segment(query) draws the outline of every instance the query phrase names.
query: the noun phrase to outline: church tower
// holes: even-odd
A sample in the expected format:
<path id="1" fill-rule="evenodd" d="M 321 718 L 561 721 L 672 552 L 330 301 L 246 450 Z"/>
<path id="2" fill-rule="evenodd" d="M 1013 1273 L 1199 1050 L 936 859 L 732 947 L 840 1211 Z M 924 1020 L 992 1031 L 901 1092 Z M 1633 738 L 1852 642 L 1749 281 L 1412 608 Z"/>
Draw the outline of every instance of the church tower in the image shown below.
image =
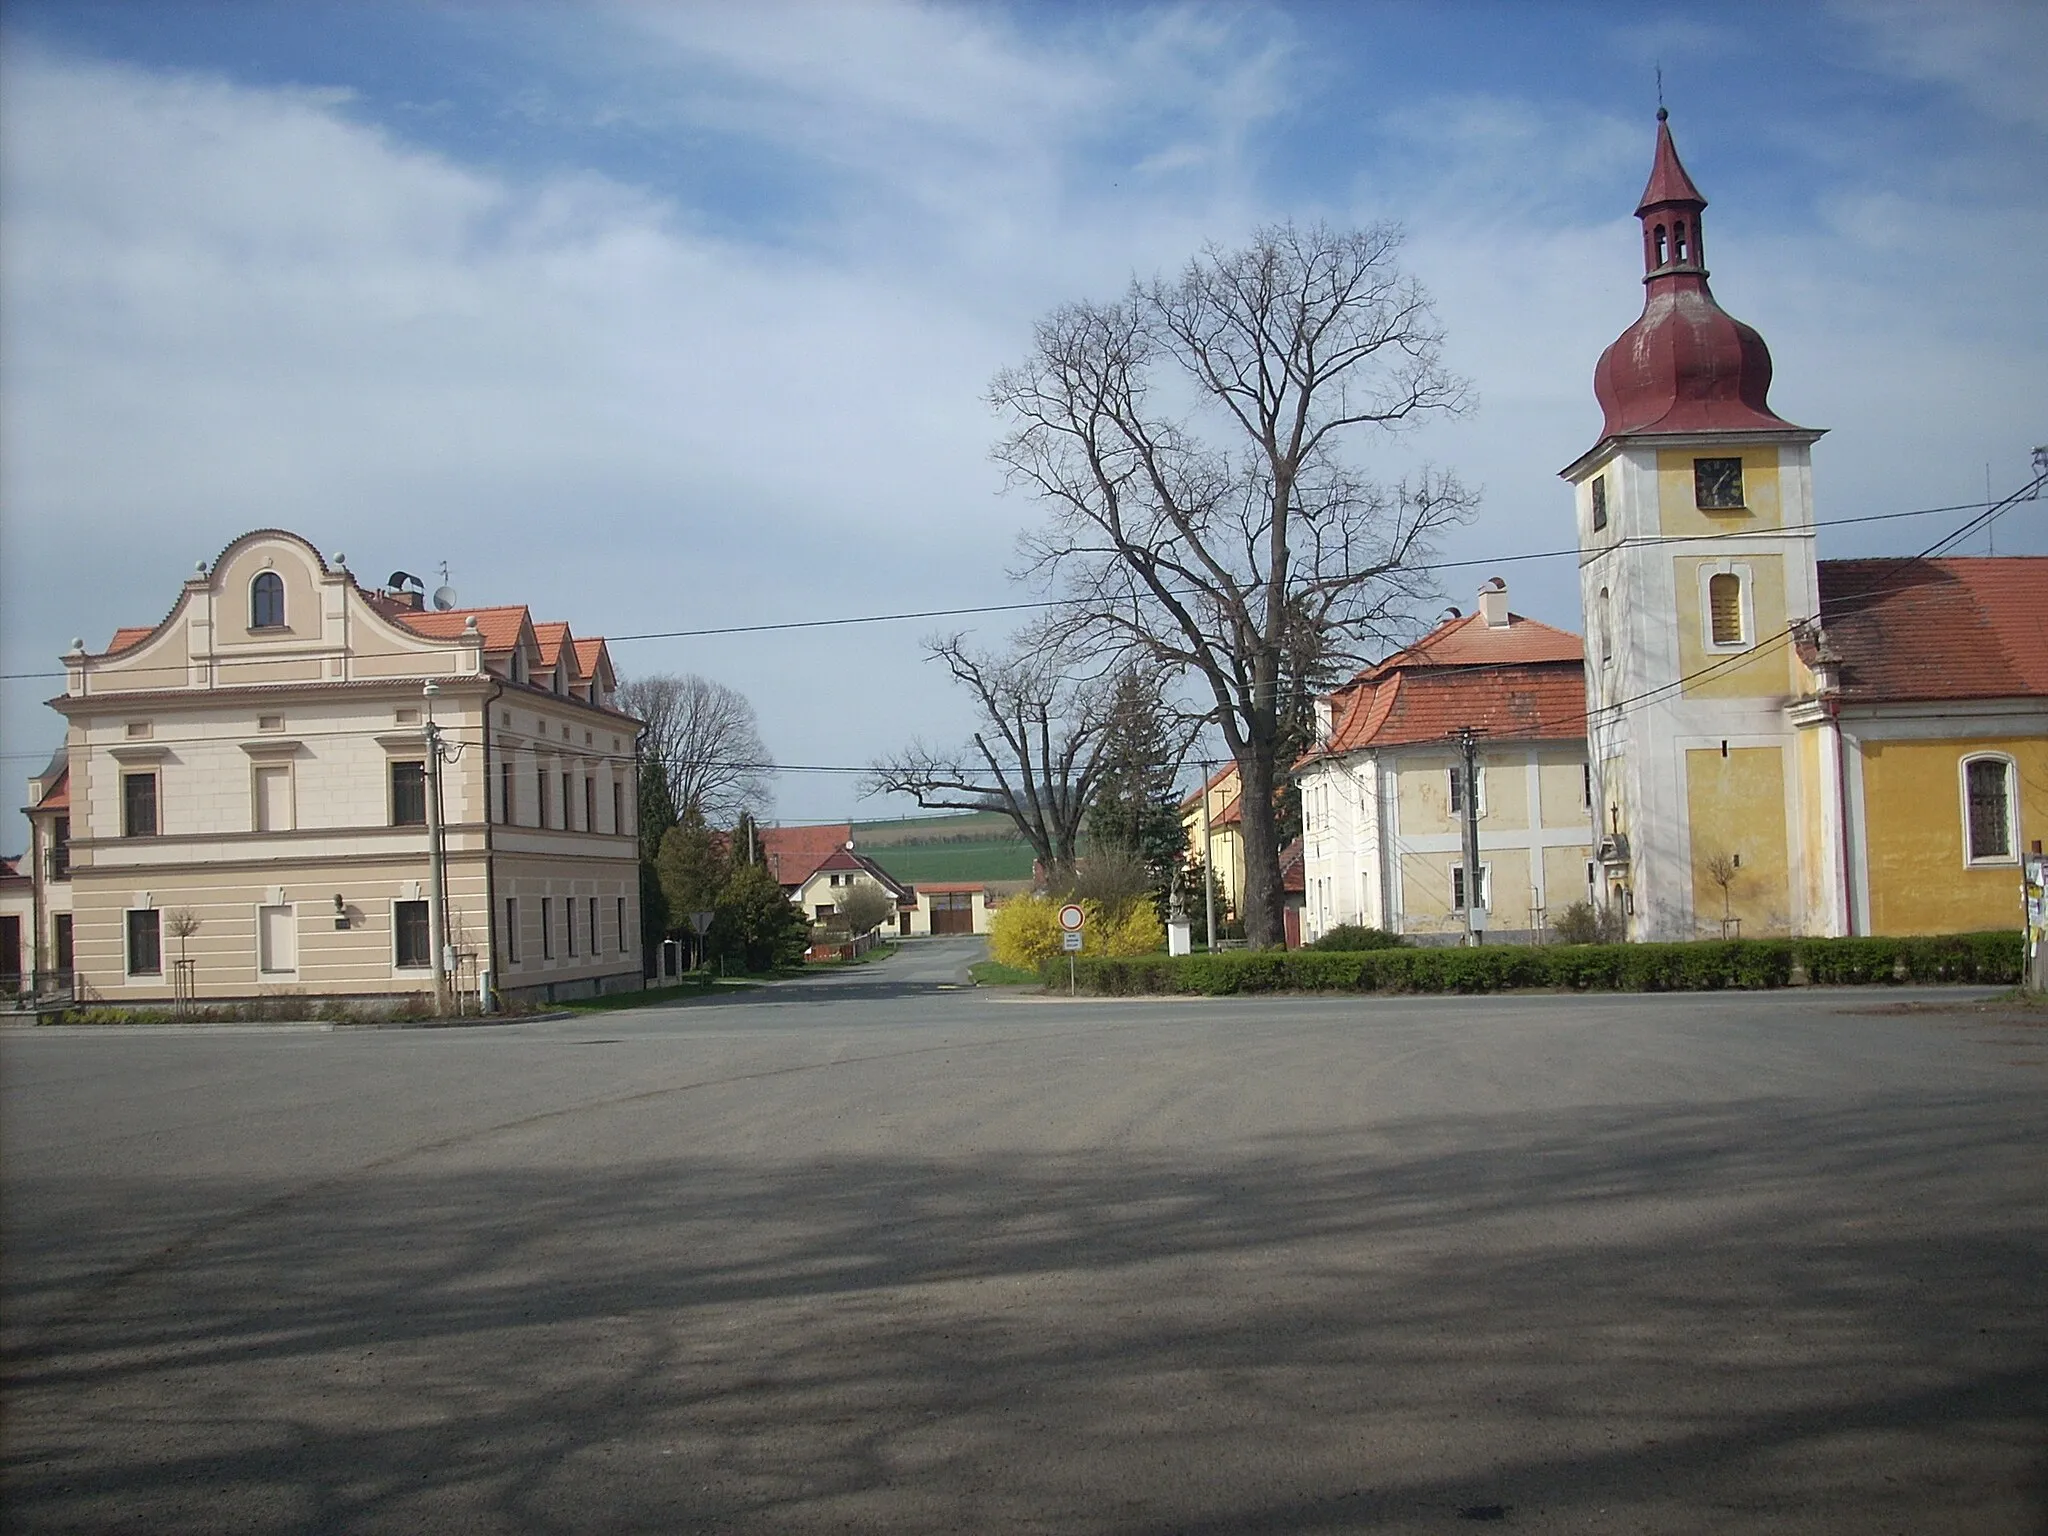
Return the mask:
<path id="1" fill-rule="evenodd" d="M 1627 914 L 1630 937 L 1645 940 L 1825 931 L 1827 922 L 1798 828 L 1805 774 L 1786 707 L 1801 687 L 1793 627 L 1819 611 L 1809 449 L 1822 433 L 1781 420 L 1767 403 L 1773 364 L 1762 336 L 1721 309 L 1708 286 L 1702 218 L 1707 203 L 1685 171 L 1660 107 L 1652 172 L 1636 212 L 1642 224 L 1644 312 L 1599 358 L 1593 386 L 1605 420 L 1599 442 L 1561 473 L 1575 491 L 1586 654 L 1589 750 L 1595 781 L 1600 858 L 1608 900 Z"/>

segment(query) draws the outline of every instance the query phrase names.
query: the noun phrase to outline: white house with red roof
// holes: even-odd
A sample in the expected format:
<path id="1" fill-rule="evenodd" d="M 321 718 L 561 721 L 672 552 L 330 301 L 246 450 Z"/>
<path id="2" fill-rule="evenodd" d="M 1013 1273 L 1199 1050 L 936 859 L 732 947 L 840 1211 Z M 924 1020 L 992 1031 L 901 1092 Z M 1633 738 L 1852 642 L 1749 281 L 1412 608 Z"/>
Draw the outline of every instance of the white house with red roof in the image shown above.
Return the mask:
<path id="1" fill-rule="evenodd" d="M 1583 660 L 1579 637 L 1510 612 L 1506 586 L 1496 578 L 1480 590 L 1477 610 L 1448 618 L 1413 645 L 1364 670 L 1318 704 L 1319 745 L 1295 767 L 1302 803 L 1303 941 L 1344 923 L 1421 936 L 1463 934 L 1467 899 L 1476 899 L 1498 938 L 1538 934 L 1569 903 L 1588 900 L 1594 886 L 1590 780 L 1585 749 Z M 1478 734 L 1479 872 L 1469 880 L 1463 853 L 1462 757 L 1457 734 L 1466 727 Z"/>
<path id="2" fill-rule="evenodd" d="M 31 820 L 40 828 L 34 872 L 48 896 L 37 932 L 37 968 L 70 965 L 85 996 L 116 1003 L 166 1002 L 184 979 L 195 999 L 359 996 L 430 991 L 437 905 L 460 988 L 550 1000 L 640 985 L 635 747 L 640 722 L 613 707 L 614 675 L 602 640 L 533 621 L 525 606 L 426 611 L 417 593 L 362 587 L 344 564 L 289 531 L 246 533 L 185 581 L 160 623 L 123 629 L 98 653 L 76 641 L 64 658 L 66 691 L 49 703 L 68 720 L 63 762 L 32 786 Z M 437 890 L 429 860 L 429 723 L 441 738 L 445 873 Z"/>

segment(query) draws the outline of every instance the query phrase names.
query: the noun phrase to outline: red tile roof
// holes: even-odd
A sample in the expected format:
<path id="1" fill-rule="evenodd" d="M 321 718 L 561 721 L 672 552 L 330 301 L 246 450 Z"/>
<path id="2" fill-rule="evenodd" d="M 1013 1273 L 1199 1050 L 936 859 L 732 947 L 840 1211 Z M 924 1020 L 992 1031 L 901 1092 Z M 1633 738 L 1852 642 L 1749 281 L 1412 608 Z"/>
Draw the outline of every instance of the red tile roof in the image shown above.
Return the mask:
<path id="1" fill-rule="evenodd" d="M 785 886 L 801 885 L 827 857 L 853 838 L 850 823 L 812 826 L 758 828 L 757 837 L 764 861 L 779 883 Z"/>
<path id="2" fill-rule="evenodd" d="M 866 873 L 886 890 L 900 899 L 911 899 L 912 891 L 889 874 L 871 859 L 842 846 L 828 852 L 812 869 L 806 880 L 821 872 L 850 871 Z"/>
<path id="3" fill-rule="evenodd" d="M 601 637 L 574 640 L 574 652 L 578 676 L 584 678 L 596 676 L 601 658 L 609 668 L 609 658 L 605 642 Z"/>
<path id="4" fill-rule="evenodd" d="M 1489 626 L 1477 611 L 1446 620 L 1415 644 L 1360 672 L 1352 681 L 1329 696 L 1333 717 L 1329 742 L 1308 757 L 1380 747 L 1448 740 L 1463 725 L 1499 740 L 1571 740 L 1585 735 L 1583 646 L 1579 636 L 1512 613 L 1506 626 Z"/>
<path id="5" fill-rule="evenodd" d="M 1298 836 L 1282 849 L 1279 856 L 1283 891 L 1290 893 L 1306 893 L 1304 839 Z"/>
<path id="6" fill-rule="evenodd" d="M 1466 666 L 1532 663 L 1583 663 L 1583 642 L 1578 635 L 1511 613 L 1507 626 L 1487 626 L 1482 613 L 1476 612 L 1447 620 L 1411 646 L 1362 671 L 1354 682 L 1375 678 L 1395 670 L 1423 666 Z"/>
<path id="7" fill-rule="evenodd" d="M 570 626 L 564 622 L 548 622 L 534 624 L 534 632 L 538 644 L 542 668 L 552 668 L 560 661 L 565 641 L 571 641 Z"/>
<path id="8" fill-rule="evenodd" d="M 155 632 L 156 626 L 119 627 L 115 632 L 106 649 L 102 654 L 111 654 L 128 648 L 142 641 Z"/>
<path id="9" fill-rule="evenodd" d="M 1447 740 L 1461 727 L 1469 726 L 1491 740 L 1573 740 L 1585 736 L 1585 700 L 1583 672 L 1579 665 L 1505 668 L 1478 668 L 1396 675 L 1350 692 L 1325 753 Z"/>
<path id="10" fill-rule="evenodd" d="M 57 810 L 66 810 L 70 809 L 69 776 L 67 766 L 34 807 L 28 808 L 34 811 Z"/>
<path id="11" fill-rule="evenodd" d="M 1202 796 L 1205 791 L 1213 791 L 1237 773 L 1237 764 L 1233 761 L 1228 761 L 1219 769 L 1199 788 L 1189 793 L 1180 803 L 1181 809 L 1185 811 L 1192 811 L 1198 808 Z"/>
<path id="12" fill-rule="evenodd" d="M 1841 658 L 1842 698 L 1851 702 L 1954 700 L 2048 696 L 2048 556 L 1825 560 L 1818 567 L 1822 627 L 1828 646 Z"/>
<path id="13" fill-rule="evenodd" d="M 398 612 L 391 615 L 395 621 L 423 637 L 444 640 L 459 639 L 465 631 L 466 621 L 474 616 L 487 653 L 510 651 L 518 644 L 522 628 L 530 622 L 528 608 L 522 604 L 484 608 Z"/>

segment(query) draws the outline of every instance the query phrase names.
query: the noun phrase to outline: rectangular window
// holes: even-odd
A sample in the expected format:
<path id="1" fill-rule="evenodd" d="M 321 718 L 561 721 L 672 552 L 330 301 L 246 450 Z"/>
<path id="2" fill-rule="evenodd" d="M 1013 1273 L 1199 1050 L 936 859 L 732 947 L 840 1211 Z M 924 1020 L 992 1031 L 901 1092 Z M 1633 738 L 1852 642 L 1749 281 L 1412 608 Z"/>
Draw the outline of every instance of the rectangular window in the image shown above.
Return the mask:
<path id="1" fill-rule="evenodd" d="M 623 954 L 628 952 L 627 930 L 627 908 L 626 897 L 616 897 L 616 911 L 619 940 L 619 952 Z"/>
<path id="2" fill-rule="evenodd" d="M 588 899 L 588 927 L 589 949 L 592 956 L 601 955 L 599 904 L 598 898 L 593 896 Z"/>
<path id="3" fill-rule="evenodd" d="M 504 953 L 507 964 L 516 965 L 520 959 L 519 907 L 517 897 L 507 897 L 505 901 L 504 938 Z"/>
<path id="4" fill-rule="evenodd" d="M 552 898 L 542 897 L 541 904 L 540 922 L 542 945 L 542 959 L 552 959 L 554 954 L 552 920 L 553 905 Z"/>
<path id="5" fill-rule="evenodd" d="M 254 769 L 255 827 L 258 832 L 278 832 L 292 830 L 295 824 L 291 770 L 284 765 L 264 765 Z"/>
<path id="6" fill-rule="evenodd" d="M 123 778 L 123 836 L 128 837 L 156 836 L 159 830 L 158 809 L 158 783 L 155 771 L 124 773 Z"/>
<path id="7" fill-rule="evenodd" d="M 598 825 L 596 811 L 595 779 L 587 775 L 584 780 L 584 796 L 586 817 L 584 827 L 585 831 L 596 831 Z"/>
<path id="8" fill-rule="evenodd" d="M 68 975 L 73 968 L 74 959 L 73 940 L 73 918 L 71 913 L 60 913 L 54 915 L 54 938 L 56 967 L 60 975 Z"/>
<path id="9" fill-rule="evenodd" d="M 1453 909 L 1461 912 L 1466 909 L 1466 870 L 1462 864 L 1451 866 Z M 1491 912 L 1489 871 L 1488 866 L 1481 864 L 1478 883 L 1479 908 Z"/>
<path id="10" fill-rule="evenodd" d="M 2000 758 L 1979 758 L 1968 761 L 1965 768 L 1967 807 L 1968 856 L 1970 860 L 2011 859 L 2013 852 L 2010 795 L 2010 764 Z"/>
<path id="11" fill-rule="evenodd" d="M 570 957 L 575 957 L 578 953 L 577 928 L 577 905 L 572 896 L 564 900 L 566 954 Z"/>
<path id="12" fill-rule="evenodd" d="M 70 871 L 70 821 L 68 817 L 53 818 L 50 854 L 50 879 L 55 880 L 68 880 Z"/>
<path id="13" fill-rule="evenodd" d="M 612 819 L 612 831 L 616 834 L 624 834 L 622 786 L 615 779 L 611 785 Z"/>
<path id="14" fill-rule="evenodd" d="M 131 909 L 126 915 L 127 957 L 127 975 L 161 975 L 160 914 L 156 909 Z"/>
<path id="15" fill-rule="evenodd" d="M 564 830 L 573 829 L 573 801 L 572 797 L 573 775 L 566 771 L 561 774 L 561 790 L 562 824 Z"/>
<path id="16" fill-rule="evenodd" d="M 1454 765 L 1449 770 L 1449 810 L 1452 815 L 1462 815 L 1465 810 L 1465 793 L 1464 770 L 1462 765 Z M 1479 813 L 1483 815 L 1485 811 L 1485 770 L 1483 765 L 1475 765 L 1473 770 L 1476 792 L 1476 806 Z"/>
<path id="17" fill-rule="evenodd" d="M 1603 474 L 1591 483 L 1591 526 L 1594 531 L 1601 531 L 1607 527 L 1608 515 L 1606 477 Z"/>
<path id="18" fill-rule="evenodd" d="M 1593 778 L 1590 763 L 1582 764 L 1582 805 L 1589 810 L 1593 807 L 1594 799 Z"/>
<path id="19" fill-rule="evenodd" d="M 258 969 L 265 973 L 289 973 L 297 970 L 295 909 L 291 905 L 264 906 L 258 910 Z"/>
<path id="20" fill-rule="evenodd" d="M 1586 867 L 1587 901 L 1591 904 L 1597 906 L 1600 900 L 1598 866 L 1594 861 L 1588 861 Z"/>
<path id="21" fill-rule="evenodd" d="M 514 823 L 515 788 L 515 766 L 509 759 L 500 763 L 501 821 L 508 826 Z"/>
<path id="22" fill-rule="evenodd" d="M 431 928 L 428 902 L 424 900 L 398 901 L 393 905 L 393 919 L 395 950 L 395 965 L 402 969 L 423 969 L 431 966 Z"/>
<path id="23" fill-rule="evenodd" d="M 1743 465 L 1739 457 L 1701 458 L 1695 460 L 1696 507 L 1709 510 L 1739 510 L 1744 508 Z"/>
<path id="24" fill-rule="evenodd" d="M 1711 642 L 1718 646 L 1738 646 L 1744 643 L 1740 576 L 1723 572 L 1710 577 L 1708 585 Z"/>
<path id="25" fill-rule="evenodd" d="M 536 762 L 537 825 L 544 828 L 549 825 L 549 814 L 547 790 L 548 778 L 545 766 Z"/>
<path id="26" fill-rule="evenodd" d="M 421 761 L 393 761 L 390 766 L 391 792 L 391 824 L 397 826 L 424 826 L 427 822 L 426 782 L 425 762 Z"/>

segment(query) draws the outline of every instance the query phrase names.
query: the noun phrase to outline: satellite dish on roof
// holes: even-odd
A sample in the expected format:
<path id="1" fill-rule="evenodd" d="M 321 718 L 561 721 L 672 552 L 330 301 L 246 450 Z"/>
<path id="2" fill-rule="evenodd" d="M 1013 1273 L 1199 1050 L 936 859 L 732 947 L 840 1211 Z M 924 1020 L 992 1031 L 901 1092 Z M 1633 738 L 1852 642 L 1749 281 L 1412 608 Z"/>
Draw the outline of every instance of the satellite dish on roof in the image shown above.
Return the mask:
<path id="1" fill-rule="evenodd" d="M 456 606 L 457 594 L 451 585 L 442 585 L 435 590 L 431 599 L 434 608 L 441 611 L 451 610 Z"/>

